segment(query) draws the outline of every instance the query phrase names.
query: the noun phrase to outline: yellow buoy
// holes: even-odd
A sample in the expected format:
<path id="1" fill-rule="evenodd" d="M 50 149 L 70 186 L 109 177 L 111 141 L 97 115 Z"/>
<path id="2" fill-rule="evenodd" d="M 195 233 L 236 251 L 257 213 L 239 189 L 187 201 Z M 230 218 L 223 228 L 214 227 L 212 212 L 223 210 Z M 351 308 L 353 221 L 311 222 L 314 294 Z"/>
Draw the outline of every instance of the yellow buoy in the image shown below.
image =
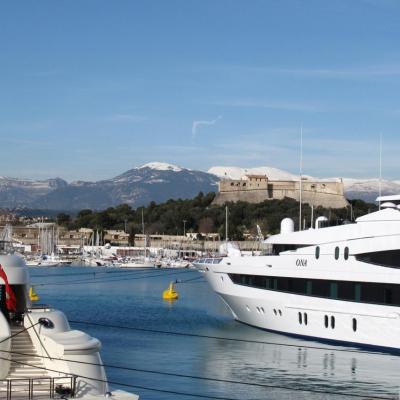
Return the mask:
<path id="1" fill-rule="evenodd" d="M 39 301 L 40 299 L 39 295 L 34 291 L 34 287 L 30 287 L 29 292 L 29 296 L 31 301 Z"/>
<path id="2" fill-rule="evenodd" d="M 163 299 L 166 300 L 174 300 L 178 299 L 178 294 L 175 290 L 173 282 L 170 282 L 169 288 L 164 291 L 163 292 Z"/>

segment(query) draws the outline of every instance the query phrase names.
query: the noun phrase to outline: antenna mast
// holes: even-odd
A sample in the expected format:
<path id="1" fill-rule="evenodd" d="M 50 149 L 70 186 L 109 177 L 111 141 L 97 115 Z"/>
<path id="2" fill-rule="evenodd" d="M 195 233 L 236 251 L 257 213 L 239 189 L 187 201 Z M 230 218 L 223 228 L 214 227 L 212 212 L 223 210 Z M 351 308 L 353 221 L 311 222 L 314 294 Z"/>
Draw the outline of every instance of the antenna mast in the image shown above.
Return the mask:
<path id="1" fill-rule="evenodd" d="M 226 216 L 225 231 L 225 241 L 228 242 L 228 206 L 226 206 Z"/>
<path id="2" fill-rule="evenodd" d="M 379 197 L 383 196 L 382 195 L 382 131 L 380 134 L 379 153 Z M 379 211 L 381 208 L 381 203 L 379 200 Z"/>
<path id="3" fill-rule="evenodd" d="M 303 160 L 303 126 L 301 123 L 300 138 L 300 169 L 299 194 L 299 231 L 302 230 L 302 180 Z"/>
<path id="4" fill-rule="evenodd" d="M 144 218 L 144 208 L 143 206 L 141 211 L 142 227 L 142 234 L 145 235 L 145 231 Z"/>

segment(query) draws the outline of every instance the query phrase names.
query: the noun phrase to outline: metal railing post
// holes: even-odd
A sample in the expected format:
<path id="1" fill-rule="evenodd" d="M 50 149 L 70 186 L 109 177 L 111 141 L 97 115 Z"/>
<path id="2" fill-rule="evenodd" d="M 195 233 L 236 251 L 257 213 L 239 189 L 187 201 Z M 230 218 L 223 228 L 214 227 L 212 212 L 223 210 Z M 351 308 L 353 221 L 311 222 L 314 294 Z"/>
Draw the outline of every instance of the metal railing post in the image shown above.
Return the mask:
<path id="1" fill-rule="evenodd" d="M 75 397 L 76 385 L 76 381 L 77 377 L 74 375 L 72 376 L 71 377 L 71 397 Z"/>
<path id="2" fill-rule="evenodd" d="M 28 381 L 28 394 L 29 400 L 32 400 L 33 398 L 33 380 L 31 377 Z"/>
<path id="3" fill-rule="evenodd" d="M 11 393 L 12 387 L 11 380 L 7 380 L 7 400 L 11 400 Z"/>
<path id="4" fill-rule="evenodd" d="M 54 378 L 50 378 L 50 398 L 54 398 Z"/>

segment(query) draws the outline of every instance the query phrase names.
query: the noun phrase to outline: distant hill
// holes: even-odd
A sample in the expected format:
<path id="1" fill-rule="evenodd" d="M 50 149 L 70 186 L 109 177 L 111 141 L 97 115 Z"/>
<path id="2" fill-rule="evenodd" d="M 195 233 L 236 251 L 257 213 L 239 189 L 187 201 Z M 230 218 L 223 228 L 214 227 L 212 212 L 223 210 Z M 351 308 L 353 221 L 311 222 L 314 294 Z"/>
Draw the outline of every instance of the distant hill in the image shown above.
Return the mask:
<path id="1" fill-rule="evenodd" d="M 14 208 L 30 206 L 36 201 L 36 199 L 44 197 L 57 190 L 61 190 L 69 185 L 67 182 L 59 178 L 43 180 L 29 180 L 4 177 L 0 176 L 0 207 L 7 208 Z"/>
<path id="2" fill-rule="evenodd" d="M 102 209 L 124 203 L 135 207 L 148 204 L 152 201 L 163 202 L 169 199 L 191 199 L 201 191 L 205 193 L 216 191 L 218 177 L 201 171 L 194 171 L 169 164 L 161 163 L 149 163 L 137 168 L 132 169 L 114 178 L 95 182 L 88 182 L 80 181 L 68 183 L 60 179 L 41 181 L 22 180 L 7 178 L 0 178 L 0 207 L 7 208 L 14 208 L 19 207 L 54 210 L 80 210 L 85 208 L 96 209 Z"/>
<path id="3" fill-rule="evenodd" d="M 43 180 L 31 180 L 0 177 L 0 208 L 24 208 L 29 209 L 74 211 L 86 208 L 99 210 L 125 203 L 135 207 L 149 204 L 152 200 L 158 203 L 173 199 L 191 199 L 201 191 L 205 193 L 217 191 L 217 182 L 222 178 L 239 179 L 246 174 L 264 174 L 273 180 L 298 180 L 298 175 L 272 167 L 262 167 L 245 169 L 237 167 L 213 167 L 207 172 L 182 168 L 175 165 L 157 162 L 153 162 L 130 170 L 113 178 L 94 182 L 78 181 L 69 183 L 59 178 Z M 359 179 L 343 178 L 346 196 L 350 199 L 361 199 L 367 201 L 374 201 L 378 193 L 379 182 L 375 179 Z M 400 181 L 382 181 L 382 194 L 400 194 Z"/>
<path id="4" fill-rule="evenodd" d="M 358 179 L 344 178 L 345 191 L 347 199 L 359 199 L 363 200 L 367 202 L 374 202 L 379 194 L 379 179 Z M 400 194 L 400 182 L 396 181 L 382 180 L 381 185 L 381 189 L 382 195 L 387 195 Z"/>

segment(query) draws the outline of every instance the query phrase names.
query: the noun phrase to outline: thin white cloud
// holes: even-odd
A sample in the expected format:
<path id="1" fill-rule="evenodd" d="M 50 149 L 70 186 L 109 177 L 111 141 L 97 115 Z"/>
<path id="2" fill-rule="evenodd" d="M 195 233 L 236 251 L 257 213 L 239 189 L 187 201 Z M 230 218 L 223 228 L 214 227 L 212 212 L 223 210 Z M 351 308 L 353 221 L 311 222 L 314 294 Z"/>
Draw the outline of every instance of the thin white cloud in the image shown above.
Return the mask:
<path id="1" fill-rule="evenodd" d="M 197 132 L 200 126 L 208 126 L 215 125 L 222 117 L 220 114 L 216 119 L 212 120 L 197 120 L 199 121 L 194 120 L 192 124 L 192 137 L 194 140 L 195 136 L 196 138 Z"/>
<path id="2" fill-rule="evenodd" d="M 147 119 L 143 116 L 134 114 L 115 114 L 109 116 L 105 118 L 108 122 L 141 122 L 146 120 Z"/>
<path id="3" fill-rule="evenodd" d="M 232 107 L 245 108 L 258 108 L 276 110 L 294 111 L 309 112 L 316 112 L 323 111 L 322 109 L 314 105 L 302 103 L 282 102 L 271 101 L 244 99 L 245 100 L 240 100 L 220 101 L 213 104 L 220 106 Z"/>
<path id="4" fill-rule="evenodd" d="M 308 67 L 295 67 L 291 68 L 275 66 L 251 65 L 225 65 L 202 67 L 202 69 L 209 70 L 217 70 L 221 72 L 242 76 L 248 76 L 253 77 L 260 76 L 264 77 L 267 76 L 271 77 L 276 75 L 302 78 L 337 79 L 350 80 L 364 80 L 390 78 L 398 77 L 400 74 L 400 61 L 394 60 L 395 61 L 379 64 L 340 65 L 334 66 Z"/>
<path id="5" fill-rule="evenodd" d="M 335 68 L 303 69 L 277 69 L 276 72 L 301 76 L 306 76 L 326 78 L 357 78 L 380 77 L 396 76 L 400 75 L 400 65 L 377 65 L 375 66 L 367 66 L 343 68 Z"/>

